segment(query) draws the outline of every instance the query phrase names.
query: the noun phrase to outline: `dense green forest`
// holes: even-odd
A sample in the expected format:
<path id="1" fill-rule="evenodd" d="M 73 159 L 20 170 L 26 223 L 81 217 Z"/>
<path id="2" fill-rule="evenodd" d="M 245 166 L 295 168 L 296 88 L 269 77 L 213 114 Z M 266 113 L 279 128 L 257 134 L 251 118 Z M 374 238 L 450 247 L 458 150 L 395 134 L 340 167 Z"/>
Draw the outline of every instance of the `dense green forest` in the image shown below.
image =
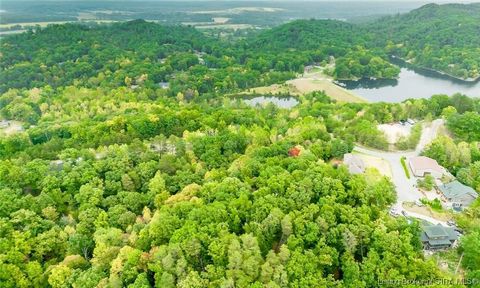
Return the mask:
<path id="1" fill-rule="evenodd" d="M 339 60 L 334 73 L 337 78 L 347 79 L 364 77 L 391 78 L 398 75 L 399 69 L 386 61 L 386 55 L 376 51 L 367 50 L 361 39 L 351 40 L 353 26 L 337 21 L 301 21 L 292 23 L 261 34 L 253 39 L 238 43 L 226 43 L 205 35 L 192 28 L 180 26 L 163 26 L 138 20 L 130 22 L 105 26 L 54 25 L 48 28 L 8 37 L 1 44 L 3 57 L 0 62 L 0 67 L 3 71 L 0 77 L 0 91 L 4 92 L 10 88 L 34 87 L 48 85 L 54 87 L 70 85 L 75 82 L 90 87 L 107 84 L 112 88 L 121 86 L 142 85 L 152 88 L 162 82 L 170 81 L 170 94 L 184 93 L 187 87 L 191 90 L 189 94 L 241 91 L 246 88 L 282 82 L 287 79 L 294 78 L 296 73 L 302 73 L 305 66 L 314 63 L 328 63 L 331 56 Z M 285 29 L 293 29 L 292 33 L 279 40 L 278 34 L 284 34 Z M 327 35 L 318 34 L 318 31 L 333 31 Z M 298 47 L 287 47 L 290 43 L 297 43 Z M 342 37 L 336 37 L 338 33 L 343 33 Z M 299 36 L 297 31 L 304 31 Z M 297 48 L 298 52 L 289 48 Z"/>
<path id="2" fill-rule="evenodd" d="M 191 27 L 162 25 L 136 20 L 112 25 L 55 25 L 2 39 L 0 63 L 0 118 L 19 121 L 25 129 L 0 137 L 0 287 L 143 287 L 396 287 L 380 282 L 385 280 L 416 281 L 421 287 L 440 279 L 448 280 L 457 277 L 440 269 L 434 259 L 425 256 L 419 239 L 420 223 L 403 217 L 392 218 L 387 211 L 396 200 L 395 188 L 390 179 L 373 168 L 354 176 L 338 161 L 357 144 L 385 150 L 388 144 L 384 134 L 377 129 L 377 124 L 408 119 L 445 118 L 452 137 L 437 138 L 423 153 L 436 159 L 465 183 L 480 191 L 480 101 L 459 94 L 451 96 L 441 95 L 398 103 L 337 103 L 320 91 L 298 96 L 299 105 L 284 110 L 272 104 L 253 108 L 231 95 L 252 87 L 283 82 L 296 76 L 312 63 L 335 64 L 332 74 L 338 78 L 393 78 L 399 70 L 388 62 L 388 54 L 381 43 L 372 46 L 373 33 L 354 33 L 360 27 L 334 20 L 309 20 L 293 22 L 232 43 L 206 36 Z M 464 233 L 458 251 L 463 254 L 462 267 L 465 279 L 480 281 L 480 199 L 465 212 L 455 216 Z"/>
<path id="3" fill-rule="evenodd" d="M 375 135 L 375 123 L 410 117 L 438 116 L 447 108 L 478 113 L 478 100 L 465 109 L 465 96 L 446 97 L 442 96 L 398 104 L 334 104 L 321 92 L 302 97 L 300 105 L 290 111 L 270 106 L 263 109 L 251 108 L 237 101 L 208 100 L 192 102 L 180 101 L 148 88 L 133 91 L 125 88 L 109 89 L 92 89 L 71 86 L 56 90 L 43 89 L 11 90 L 1 96 L 26 105 L 42 106 L 34 126 L 22 133 L 2 139 L 3 159 L 0 163 L 1 243 L 0 281 L 3 287 L 151 287 L 248 287 L 373 287 L 381 279 L 407 279 L 426 280 L 444 277 L 431 260 L 424 260 L 418 237 L 418 226 L 388 216 L 385 208 L 395 200 L 392 183 L 373 170 L 363 175 L 350 175 L 345 168 L 329 164 L 330 159 L 339 157 L 351 150 L 353 141 L 366 141 L 366 145 L 378 143 L 376 139 L 362 139 L 367 135 Z M 301 151 L 297 157 L 289 153 L 293 147 Z"/>
<path id="4" fill-rule="evenodd" d="M 480 2 L 467 5 L 461 4 L 448 4 L 444 5 L 432 4 L 426 5 L 409 13 L 387 17 L 367 26 L 377 37 L 375 38 L 381 46 L 385 46 L 386 51 L 402 58 L 416 65 L 440 71 L 462 79 L 474 79 L 480 77 Z"/>

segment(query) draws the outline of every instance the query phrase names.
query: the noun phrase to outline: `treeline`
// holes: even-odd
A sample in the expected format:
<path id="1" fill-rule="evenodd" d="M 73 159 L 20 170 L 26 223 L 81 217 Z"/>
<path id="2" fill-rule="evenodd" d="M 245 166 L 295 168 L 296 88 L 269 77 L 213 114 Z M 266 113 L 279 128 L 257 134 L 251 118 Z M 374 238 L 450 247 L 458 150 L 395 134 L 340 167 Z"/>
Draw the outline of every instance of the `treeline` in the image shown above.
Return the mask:
<path id="1" fill-rule="evenodd" d="M 235 91 L 249 87 L 278 83 L 294 77 L 294 72 L 303 71 L 303 64 L 310 60 L 292 55 L 278 56 L 274 63 L 272 58 L 264 60 L 260 54 L 239 52 L 227 44 L 206 36 L 193 28 L 181 26 L 165 26 L 138 20 L 132 22 L 88 26 L 71 24 L 61 25 L 52 25 L 46 28 L 7 37 L 1 44 L 3 56 L 0 61 L 0 91 L 4 92 L 11 88 L 28 88 L 48 86 L 57 87 L 79 84 L 91 88 L 100 86 L 113 88 L 123 86 L 133 87 L 142 86 L 153 88 L 161 86 L 165 82 L 170 82 L 169 94 L 175 96 L 180 93 L 192 96 L 199 93 Z"/>

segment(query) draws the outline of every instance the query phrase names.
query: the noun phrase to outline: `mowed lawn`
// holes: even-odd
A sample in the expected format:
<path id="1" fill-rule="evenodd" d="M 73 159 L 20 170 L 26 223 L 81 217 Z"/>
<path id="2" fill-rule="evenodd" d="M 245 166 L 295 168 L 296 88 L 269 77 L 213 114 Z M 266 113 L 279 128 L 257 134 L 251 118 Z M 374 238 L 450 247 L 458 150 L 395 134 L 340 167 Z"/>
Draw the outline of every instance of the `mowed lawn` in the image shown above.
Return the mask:
<path id="1" fill-rule="evenodd" d="M 267 86 L 252 88 L 241 94 L 289 94 L 294 96 L 298 96 L 310 93 L 316 91 L 323 91 L 330 97 L 338 102 L 359 103 L 369 102 L 367 100 L 333 83 L 331 79 L 318 77 L 302 77 L 287 81 L 284 85 L 276 84 Z"/>
<path id="2" fill-rule="evenodd" d="M 335 84 L 331 81 L 326 79 L 318 79 L 299 78 L 292 80 L 286 82 L 292 85 L 297 88 L 300 94 L 305 94 L 310 93 L 316 91 L 323 91 L 331 98 L 340 102 L 356 102 L 354 103 L 363 102 L 367 102 L 367 100 Z"/>

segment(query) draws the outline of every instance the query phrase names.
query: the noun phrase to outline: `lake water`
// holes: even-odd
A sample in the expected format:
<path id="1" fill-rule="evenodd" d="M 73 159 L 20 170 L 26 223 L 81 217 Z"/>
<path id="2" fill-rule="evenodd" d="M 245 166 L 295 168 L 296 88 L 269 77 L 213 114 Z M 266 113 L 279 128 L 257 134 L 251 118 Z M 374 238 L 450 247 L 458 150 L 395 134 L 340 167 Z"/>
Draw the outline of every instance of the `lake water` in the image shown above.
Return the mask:
<path id="1" fill-rule="evenodd" d="M 461 93 L 473 97 L 480 97 L 480 81 L 472 82 L 461 81 L 435 72 L 417 68 L 413 68 L 403 63 L 395 62 L 402 68 L 398 80 L 370 80 L 366 79 L 357 81 L 340 81 L 346 85 L 345 88 L 352 91 L 356 94 L 365 98 L 372 102 L 401 102 L 410 98 L 428 98 L 436 94 L 444 94 L 451 95 L 457 93 Z"/>
<path id="2" fill-rule="evenodd" d="M 266 96 L 256 96 L 258 97 L 250 98 L 243 98 L 243 101 L 248 105 L 253 107 L 266 105 L 270 103 L 271 103 L 281 108 L 289 109 L 292 108 L 298 104 L 299 102 L 298 100 L 292 97 L 286 97 Z"/>

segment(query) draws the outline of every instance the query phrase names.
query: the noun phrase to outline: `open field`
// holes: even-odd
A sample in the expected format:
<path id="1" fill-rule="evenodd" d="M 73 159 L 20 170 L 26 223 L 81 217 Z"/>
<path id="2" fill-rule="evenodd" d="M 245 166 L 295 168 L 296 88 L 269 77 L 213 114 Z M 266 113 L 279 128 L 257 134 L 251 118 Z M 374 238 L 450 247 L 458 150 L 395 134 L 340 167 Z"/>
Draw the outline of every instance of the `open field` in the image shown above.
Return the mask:
<path id="1" fill-rule="evenodd" d="M 365 162 L 365 167 L 370 168 L 374 168 L 378 170 L 380 174 L 392 178 L 392 174 L 391 169 L 389 163 L 385 160 L 378 157 L 373 156 L 369 155 L 356 151 L 352 152 L 358 157 L 363 160 L 364 164 Z"/>
<path id="2" fill-rule="evenodd" d="M 249 29 L 255 27 L 249 24 L 212 24 L 210 25 L 201 25 L 195 26 L 195 28 L 200 29 L 213 29 L 217 28 L 224 29 L 231 29 L 235 30 L 244 29 Z"/>
<path id="3" fill-rule="evenodd" d="M 223 24 L 227 23 L 230 19 L 231 18 L 221 17 L 214 17 L 213 19 L 212 17 L 213 22 L 217 24 Z"/>
<path id="4" fill-rule="evenodd" d="M 17 121 L 9 121 L 9 126 L 5 128 L 0 128 L 0 137 L 3 135 L 9 136 L 10 135 L 23 131 L 23 126 L 21 122 Z"/>
<path id="5" fill-rule="evenodd" d="M 367 102 L 367 100 L 333 83 L 333 79 L 323 73 L 321 68 L 315 68 L 312 73 L 306 73 L 300 77 L 287 81 L 284 85 L 275 84 L 270 86 L 258 87 L 250 89 L 242 94 L 249 94 L 253 93 L 258 94 L 289 94 L 295 96 L 306 94 L 316 91 L 324 91 L 328 96 L 337 101 L 342 102 L 353 102 L 357 103 L 362 102 Z"/>
<path id="6" fill-rule="evenodd" d="M 36 26 L 45 27 L 51 24 L 57 24 L 74 23 L 78 23 L 81 21 L 52 21 L 48 22 L 28 22 L 18 23 L 4 24 L 0 24 L 0 29 L 10 29 L 10 28 L 15 26 L 28 27 L 32 27 Z M 88 20 L 88 22 L 104 23 L 108 23 L 117 22 L 119 21 L 111 20 L 95 20 L 91 19 L 93 20 Z"/>
<path id="7" fill-rule="evenodd" d="M 329 96 L 333 99 L 342 102 L 366 102 L 366 100 L 335 84 L 331 81 L 327 79 L 298 78 L 288 81 L 287 80 L 287 84 L 293 85 L 298 90 L 300 94 L 305 94 L 310 93 L 316 91 L 323 91 Z"/>
<path id="8" fill-rule="evenodd" d="M 21 29 L 23 30 L 12 30 L 4 31 L 0 31 L 0 35 L 5 35 L 16 34 L 25 32 L 27 30 Z"/>
<path id="9" fill-rule="evenodd" d="M 394 123 L 390 124 L 382 124 L 378 125 L 378 129 L 384 133 L 386 137 L 389 144 L 393 144 L 397 143 L 400 138 L 403 137 L 407 137 L 410 135 L 412 126 L 408 124 L 404 125 L 402 125 L 398 123 Z"/>
<path id="10" fill-rule="evenodd" d="M 239 14 L 247 12 L 256 12 L 271 13 L 283 11 L 285 10 L 281 8 L 263 7 L 238 7 L 236 8 L 227 9 L 221 10 L 216 10 L 194 11 L 189 13 L 194 14 Z"/>

